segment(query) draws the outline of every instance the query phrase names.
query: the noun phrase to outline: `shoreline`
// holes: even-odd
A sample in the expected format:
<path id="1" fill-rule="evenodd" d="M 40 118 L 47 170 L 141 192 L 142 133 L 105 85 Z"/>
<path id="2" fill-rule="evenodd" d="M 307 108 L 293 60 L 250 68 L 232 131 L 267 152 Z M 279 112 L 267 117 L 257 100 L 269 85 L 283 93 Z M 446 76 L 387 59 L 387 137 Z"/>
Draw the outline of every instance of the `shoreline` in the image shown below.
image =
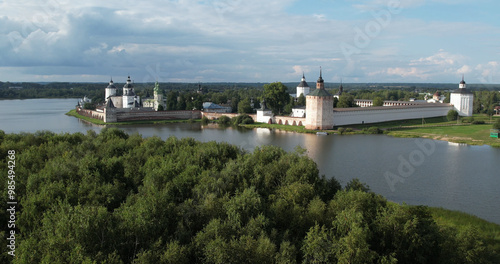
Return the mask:
<path id="1" fill-rule="evenodd" d="M 362 125 L 342 126 L 345 130 L 341 132 L 339 129 L 333 130 L 309 130 L 304 128 L 304 126 L 296 126 L 260 123 L 238 125 L 249 129 L 260 128 L 265 128 L 300 133 L 315 134 L 318 132 L 326 132 L 327 134 L 344 135 L 375 134 L 382 134 L 394 137 L 405 138 L 427 138 L 461 144 L 474 145 L 480 146 L 483 145 L 488 145 L 492 147 L 500 148 L 500 139 L 488 138 L 489 134 L 485 135 L 487 130 L 491 128 L 491 124 L 485 124 L 477 125 L 469 123 L 465 123 L 454 125 L 454 123 L 445 121 L 439 118 L 435 118 L 429 125 L 415 125 L 411 127 L 401 128 L 402 124 L 420 122 L 420 120 L 403 120 L 396 122 L 392 122 Z M 201 122 L 201 119 L 155 120 L 135 121 L 123 122 L 105 123 L 102 121 L 77 114 L 75 109 L 71 109 L 66 115 L 75 117 L 93 124 L 102 126 L 109 125 L 125 125 L 148 124 L 188 123 Z M 379 128 L 376 132 L 367 130 L 371 127 Z M 469 135 L 467 130 L 470 130 L 475 133 Z M 431 133 L 433 132 L 442 132 L 440 133 Z"/>
<path id="2" fill-rule="evenodd" d="M 103 121 L 96 119 L 83 116 L 77 113 L 75 109 L 73 109 L 68 112 L 64 115 L 71 116 L 72 116 L 82 120 L 86 121 L 95 125 L 103 126 L 110 125 L 127 125 L 150 124 L 158 124 L 179 123 L 188 123 L 201 122 L 201 119 L 183 119 L 161 120 L 144 120 L 121 122 L 114 122 L 106 123 Z"/>

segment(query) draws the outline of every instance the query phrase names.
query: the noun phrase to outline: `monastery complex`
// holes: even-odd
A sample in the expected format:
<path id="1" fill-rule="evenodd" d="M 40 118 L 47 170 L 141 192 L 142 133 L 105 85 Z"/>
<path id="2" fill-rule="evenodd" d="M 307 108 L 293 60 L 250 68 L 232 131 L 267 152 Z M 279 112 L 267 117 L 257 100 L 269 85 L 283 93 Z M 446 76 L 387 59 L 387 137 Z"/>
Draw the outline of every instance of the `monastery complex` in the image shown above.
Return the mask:
<path id="1" fill-rule="evenodd" d="M 436 93 L 432 99 L 417 101 L 384 101 L 384 106 L 374 107 L 372 100 L 354 100 L 359 107 L 345 108 L 333 108 L 334 98 L 338 99 L 343 92 L 342 84 L 337 94 L 331 95 L 325 88 L 321 70 L 316 85 L 316 89 L 312 90 L 307 83 L 304 74 L 296 90 L 296 98 L 302 94 L 306 95 L 306 107 L 293 109 L 293 116 L 276 116 L 267 108 L 264 100 L 256 114 L 250 116 L 257 122 L 276 124 L 303 126 L 307 129 L 318 130 L 327 130 L 335 127 L 347 125 L 376 123 L 397 120 L 416 119 L 446 116 L 449 110 L 456 110 L 460 116 L 472 116 L 474 96 L 472 92 L 468 91 L 464 79 L 459 84 L 458 89 L 452 92 L 450 98 L 450 103 L 443 103 L 444 97 Z M 204 109 L 188 111 L 160 111 L 166 108 L 166 99 L 160 94 L 158 81 L 155 85 L 153 98 L 146 98 L 142 100 L 135 93 L 133 84 L 129 76 L 123 88 L 122 96 L 117 96 L 117 89 L 112 80 L 105 89 L 105 104 L 94 110 L 87 110 L 77 105 L 77 112 L 82 115 L 101 120 L 107 123 L 140 120 L 195 119 L 205 116 L 214 120 L 222 115 L 233 116 L 238 115 L 228 113 L 227 109 L 208 102 L 204 104 Z"/>

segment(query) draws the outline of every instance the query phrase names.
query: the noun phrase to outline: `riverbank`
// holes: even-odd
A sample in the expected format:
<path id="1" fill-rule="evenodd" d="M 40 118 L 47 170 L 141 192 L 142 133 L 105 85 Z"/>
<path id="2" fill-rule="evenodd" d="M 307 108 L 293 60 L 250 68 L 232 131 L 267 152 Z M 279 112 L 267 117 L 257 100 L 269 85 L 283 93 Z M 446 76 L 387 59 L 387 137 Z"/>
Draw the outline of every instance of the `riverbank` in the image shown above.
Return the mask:
<path id="1" fill-rule="evenodd" d="M 179 123 L 188 123 L 199 122 L 202 120 L 200 119 L 184 119 L 162 120 L 149 120 L 137 121 L 115 122 L 105 123 L 104 121 L 97 119 L 91 118 L 78 114 L 75 109 L 73 109 L 68 112 L 64 115 L 72 116 L 86 121 L 96 125 L 127 125 L 148 124 L 158 124 Z"/>
<path id="2" fill-rule="evenodd" d="M 245 124 L 238 125 L 249 129 L 258 128 L 266 128 L 299 133 L 306 133 L 315 134 L 318 132 L 325 132 L 328 134 L 352 135 L 357 134 L 384 134 L 395 137 L 410 138 L 415 138 L 419 137 L 471 145 L 489 145 L 495 147 L 500 147 L 500 139 L 490 137 L 491 124 L 473 124 L 474 121 L 487 122 L 493 122 L 500 117 L 495 117 L 491 119 L 486 115 L 475 115 L 471 118 L 464 118 L 458 121 L 447 121 L 445 117 L 440 117 L 425 119 L 402 120 L 371 124 L 343 126 L 334 130 L 309 130 L 302 126 L 295 126 L 263 123 Z M 95 119 L 80 115 L 74 109 L 65 114 L 69 116 L 73 116 L 96 125 L 119 125 L 152 124 L 185 123 L 202 121 L 193 119 L 171 120 L 153 120 L 137 121 L 106 123 L 101 120 Z"/>
<path id="3" fill-rule="evenodd" d="M 420 137 L 457 143 L 462 143 L 470 145 L 489 145 L 495 147 L 500 147 L 500 139 L 490 137 L 491 122 L 497 121 L 500 117 L 494 117 L 491 119 L 486 115 L 475 115 L 471 118 L 464 118 L 460 121 L 447 121 L 445 117 L 428 118 L 424 120 L 420 119 L 393 121 L 373 124 L 353 125 L 343 126 L 334 130 L 320 130 L 329 134 L 353 135 L 358 134 L 385 134 L 390 136 L 406 138 L 415 138 Z M 308 130 L 301 126 L 294 126 L 260 123 L 248 125 L 240 125 L 249 128 L 268 128 L 301 133 L 315 133 L 320 131 L 314 130 Z M 474 121 L 485 122 L 489 124 L 473 124 Z"/>
<path id="4" fill-rule="evenodd" d="M 492 124 L 487 124 L 483 125 L 466 125 L 458 126 L 436 127 L 429 127 L 413 128 L 402 130 L 395 130 L 385 133 L 390 136 L 407 138 L 408 137 L 417 137 L 430 138 L 436 140 L 440 140 L 457 143 L 461 143 L 471 145 L 489 145 L 495 147 L 500 147 L 500 139 L 490 137 L 490 129 L 492 128 Z"/>

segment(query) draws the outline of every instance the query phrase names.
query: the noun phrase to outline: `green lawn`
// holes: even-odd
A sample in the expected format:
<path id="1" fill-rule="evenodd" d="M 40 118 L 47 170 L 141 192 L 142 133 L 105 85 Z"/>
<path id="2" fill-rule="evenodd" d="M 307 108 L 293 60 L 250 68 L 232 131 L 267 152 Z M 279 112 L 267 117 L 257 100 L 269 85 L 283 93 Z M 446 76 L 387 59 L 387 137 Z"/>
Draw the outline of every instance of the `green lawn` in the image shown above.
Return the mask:
<path id="1" fill-rule="evenodd" d="M 492 124 L 486 124 L 482 125 L 473 125 L 455 126 L 441 127 L 415 128 L 389 132 L 388 134 L 394 136 L 406 137 L 409 136 L 415 136 L 432 138 L 440 140 L 447 140 L 452 142 L 463 143 L 474 145 L 479 145 L 488 144 L 496 147 L 500 147 L 500 139 L 490 137 L 490 129 L 492 128 Z"/>

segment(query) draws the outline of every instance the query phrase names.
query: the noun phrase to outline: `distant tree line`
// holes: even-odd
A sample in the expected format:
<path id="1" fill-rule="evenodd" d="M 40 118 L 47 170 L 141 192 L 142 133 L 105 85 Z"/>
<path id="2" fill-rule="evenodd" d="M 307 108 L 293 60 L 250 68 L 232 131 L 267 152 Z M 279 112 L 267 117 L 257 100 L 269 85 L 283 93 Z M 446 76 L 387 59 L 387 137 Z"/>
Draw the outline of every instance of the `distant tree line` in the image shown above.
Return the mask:
<path id="1" fill-rule="evenodd" d="M 157 137 L 143 138 L 137 134 L 129 135 L 119 129 L 105 128 L 98 135 L 94 132 L 67 134 L 56 134 L 49 132 L 6 134 L 0 131 L 0 174 L 7 175 L 7 150 L 16 150 L 16 196 L 19 200 L 16 225 L 17 231 L 15 259 L 6 254 L 7 239 L 0 240 L 0 263 L 283 263 L 498 263 L 498 255 L 475 228 L 457 228 L 437 225 L 426 207 L 395 204 L 371 192 L 368 186 L 354 179 L 343 188 L 334 178 L 319 177 L 317 165 L 300 148 L 290 154 L 275 146 L 262 146 L 249 153 L 226 143 L 202 143 L 190 138 L 178 139 L 174 137 L 164 140 Z M 9 216 L 7 210 L 0 210 L 0 223 L 7 223 Z M 0 185 L 3 194 L 7 194 L 7 180 L 1 180 Z M 0 195 L 0 203 L 7 204 L 7 195 Z M 6 228 L 1 228 L 0 235 L 6 237 Z"/>
<path id="2" fill-rule="evenodd" d="M 306 102 L 305 97 L 293 98 L 287 94 L 295 93 L 297 83 L 274 83 L 270 84 L 256 83 L 160 83 L 162 93 L 167 99 L 167 106 L 165 110 L 186 110 L 201 109 L 203 102 L 211 101 L 217 104 L 228 104 L 232 109 L 232 113 L 253 113 L 255 108 L 259 108 L 262 100 L 267 97 L 268 105 L 275 113 L 286 115 L 291 113 L 293 107 L 304 106 Z M 399 101 L 408 101 L 412 98 L 424 100 L 424 93 L 434 94 L 437 90 L 446 96 L 445 103 L 450 103 L 450 91 L 457 89 L 457 84 L 344 84 L 344 94 L 339 99 L 335 99 L 334 106 L 340 108 L 355 107 L 354 99 L 364 99 L 375 100 L 375 106 L 381 105 L 384 100 Z M 91 98 L 94 105 L 104 102 L 104 98 L 106 83 L 74 83 L 60 82 L 43 84 L 37 83 L 18 83 L 0 82 L 0 99 L 56 98 L 81 98 L 85 96 Z M 500 86 L 496 85 L 473 85 L 474 98 L 474 113 L 493 114 L 494 107 L 500 105 Z M 136 92 L 141 98 L 152 97 L 154 84 L 150 83 L 134 83 Z M 326 83 L 326 89 L 333 94 L 339 91 L 336 84 Z M 117 91 L 120 96 L 122 84 L 116 83 Z M 203 89 L 204 93 L 197 93 L 200 85 Z"/>

